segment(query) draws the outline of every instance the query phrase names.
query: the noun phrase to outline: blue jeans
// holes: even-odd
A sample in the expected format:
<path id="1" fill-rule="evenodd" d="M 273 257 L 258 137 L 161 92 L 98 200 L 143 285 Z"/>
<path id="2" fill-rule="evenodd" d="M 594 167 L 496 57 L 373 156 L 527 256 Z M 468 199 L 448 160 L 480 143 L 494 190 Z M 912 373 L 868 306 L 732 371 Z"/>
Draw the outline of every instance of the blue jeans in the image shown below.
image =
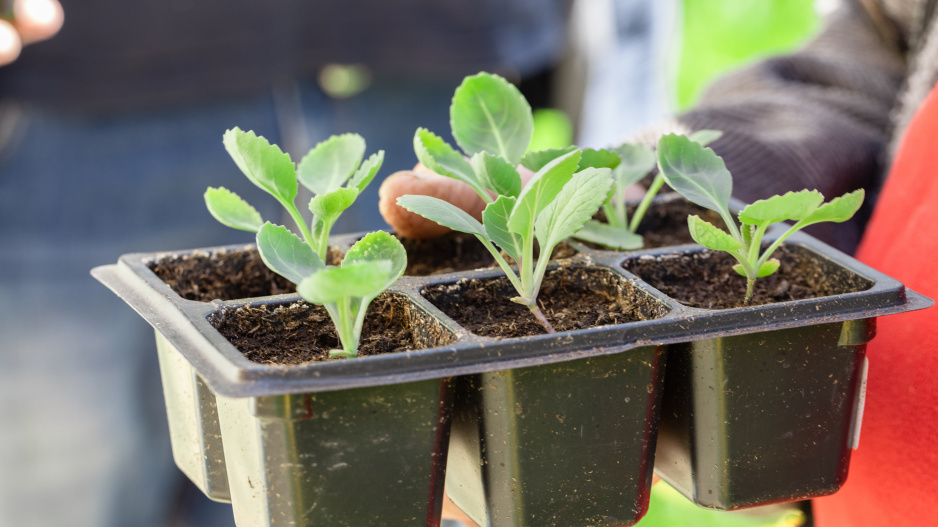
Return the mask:
<path id="1" fill-rule="evenodd" d="M 93 266 L 114 262 L 125 252 L 170 250 L 253 241 L 251 234 L 222 227 L 206 212 L 202 196 L 207 186 L 226 186 L 257 207 L 266 220 L 281 221 L 282 213 L 275 201 L 244 179 L 221 145 L 222 132 L 234 126 L 254 130 L 274 142 L 292 146 L 295 162 L 310 146 L 334 133 L 356 131 L 366 138 L 369 153 L 386 149 L 386 160 L 378 178 L 416 164 L 411 140 L 418 125 L 448 136 L 448 103 L 458 79 L 418 85 L 379 78 L 368 90 L 348 100 L 336 101 L 324 96 L 312 82 L 299 82 L 254 98 L 108 116 L 72 115 L 41 108 L 7 107 L 0 117 L 0 128 L 10 131 L 0 149 L 0 526 L 144 527 L 165 525 L 174 514 L 176 525 L 231 525 L 231 507 L 204 501 L 197 512 L 174 510 L 184 478 L 172 463 L 152 330 L 133 311 L 88 275 Z M 377 210 L 377 180 L 337 225 L 336 232 L 384 228 Z"/>

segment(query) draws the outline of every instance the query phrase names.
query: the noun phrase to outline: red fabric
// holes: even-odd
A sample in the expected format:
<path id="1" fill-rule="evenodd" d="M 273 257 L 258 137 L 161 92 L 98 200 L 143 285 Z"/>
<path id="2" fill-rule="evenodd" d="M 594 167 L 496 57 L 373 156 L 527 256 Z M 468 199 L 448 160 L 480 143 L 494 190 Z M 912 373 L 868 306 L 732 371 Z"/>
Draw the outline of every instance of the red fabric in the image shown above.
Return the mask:
<path id="1" fill-rule="evenodd" d="M 870 365 L 865 415 L 858 450 L 854 452 L 847 482 L 838 494 L 816 500 L 814 505 L 817 527 L 921 527 L 938 525 L 938 308 L 934 307 L 922 311 L 879 318 L 877 337 L 867 346 Z M 901 281 L 908 287 L 933 299 L 938 298 L 938 90 L 933 90 L 919 110 L 907 131 L 858 253 L 861 261 Z"/>

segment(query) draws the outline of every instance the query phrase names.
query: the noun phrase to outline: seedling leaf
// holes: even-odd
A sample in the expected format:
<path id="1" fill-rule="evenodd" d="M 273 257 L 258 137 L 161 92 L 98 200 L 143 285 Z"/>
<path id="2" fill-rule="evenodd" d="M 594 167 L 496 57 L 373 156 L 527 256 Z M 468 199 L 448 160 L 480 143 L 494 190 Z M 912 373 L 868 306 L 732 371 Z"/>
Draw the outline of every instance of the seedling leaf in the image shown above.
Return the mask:
<path id="1" fill-rule="evenodd" d="M 780 262 L 776 259 L 770 259 L 763 263 L 760 267 L 757 274 L 757 278 L 760 278 L 772 275 L 777 271 L 780 266 Z M 748 278 L 741 264 L 736 264 L 731 268 L 740 275 Z"/>
<path id="2" fill-rule="evenodd" d="M 283 203 L 292 203 L 297 194 L 298 187 L 295 167 L 289 155 L 281 151 L 279 147 L 271 144 L 263 136 L 258 136 L 252 131 L 245 132 L 238 127 L 226 131 L 223 137 L 223 143 L 226 149 L 239 168 L 250 181 L 276 198 Z"/>
<path id="3" fill-rule="evenodd" d="M 735 251 L 743 247 L 742 243 L 730 235 L 695 215 L 688 216 L 688 224 L 691 236 L 697 243 L 709 249 L 730 252 Z"/>
<path id="4" fill-rule="evenodd" d="M 799 221 L 809 216 L 820 206 L 824 199 L 822 194 L 816 190 L 805 190 L 797 192 L 790 192 L 754 202 L 743 209 L 739 214 L 739 219 L 741 223 L 750 225 L 765 226 L 782 221 L 791 220 Z"/>
<path id="5" fill-rule="evenodd" d="M 590 242 L 614 249 L 625 250 L 633 250 L 642 248 L 644 243 L 642 236 L 631 232 L 629 230 L 593 220 L 589 220 L 581 230 L 576 233 L 576 237 L 582 240 Z"/>
<path id="6" fill-rule="evenodd" d="M 621 161 L 618 167 L 614 168 L 613 175 L 619 193 L 624 192 L 626 187 L 639 181 L 655 168 L 656 160 L 654 151 L 646 145 L 625 143 L 614 149 Z"/>
<path id="7" fill-rule="evenodd" d="M 522 190 L 519 196 L 518 201 L 509 219 L 508 226 L 509 230 L 517 233 L 526 234 L 534 224 L 534 220 L 549 203 L 556 197 L 567 182 L 572 178 L 580 159 L 580 151 L 574 151 L 553 160 L 539 170 Z"/>
<path id="8" fill-rule="evenodd" d="M 359 134 L 344 134 L 333 136 L 319 143 L 304 156 L 297 168 L 297 177 L 304 186 L 316 194 L 324 194 L 332 191 L 340 187 L 349 179 L 359 166 L 362 161 L 366 147 L 364 139 Z"/>
<path id="9" fill-rule="evenodd" d="M 347 188 L 339 187 L 327 193 L 321 194 L 312 198 L 309 204 L 309 210 L 318 218 L 330 225 L 349 207 L 353 204 L 360 192 L 355 188 Z"/>
<path id="10" fill-rule="evenodd" d="M 212 216 L 221 223 L 230 227 L 255 233 L 264 223 L 262 218 L 258 211 L 235 193 L 223 187 L 215 188 L 209 186 L 204 195 L 205 203 Z"/>
<path id="11" fill-rule="evenodd" d="M 376 291 L 380 290 L 389 279 L 392 274 L 392 263 L 384 260 L 359 263 L 337 267 L 327 267 L 306 278 L 298 284 L 297 291 L 304 299 L 319 304 L 336 303 L 345 298 L 368 298 Z"/>
<path id="12" fill-rule="evenodd" d="M 306 278 L 324 267 L 323 262 L 310 246 L 283 226 L 274 225 L 268 222 L 258 230 L 256 239 L 258 250 L 263 261 L 270 269 L 294 283 L 298 284 Z"/>
<path id="13" fill-rule="evenodd" d="M 482 215 L 484 228 L 489 239 L 508 255 L 516 261 L 520 260 L 522 238 L 508 229 L 508 220 L 517 200 L 513 197 L 505 196 L 500 196 L 495 202 L 488 204 Z"/>
<path id="14" fill-rule="evenodd" d="M 687 137 L 702 146 L 707 146 L 723 136 L 723 132 L 718 130 L 708 129 L 704 129 L 692 133 Z"/>
<path id="15" fill-rule="evenodd" d="M 414 149 L 419 161 L 433 172 L 462 181 L 470 185 L 476 192 L 480 192 L 481 186 L 469 162 L 440 137 L 424 128 L 418 128 L 414 137 Z"/>
<path id="16" fill-rule="evenodd" d="M 546 164 L 555 159 L 571 152 L 577 149 L 574 145 L 565 148 L 549 149 L 527 152 L 523 157 L 521 161 L 521 165 L 530 170 L 536 172 L 543 168 Z"/>
<path id="17" fill-rule="evenodd" d="M 503 159 L 492 155 L 486 152 L 479 152 L 472 156 L 470 163 L 482 186 L 500 196 L 506 196 L 517 197 L 521 190 L 522 184 L 521 178 L 515 167 L 509 164 Z"/>
<path id="18" fill-rule="evenodd" d="M 575 174 L 564 186 L 558 195 L 537 217 L 535 230 L 541 249 L 547 253 L 561 241 L 577 233 L 596 212 L 599 207 L 605 200 L 612 185 L 611 172 L 609 168 L 588 168 Z"/>
<path id="19" fill-rule="evenodd" d="M 368 234 L 352 246 L 346 254 L 342 262 L 341 267 L 363 263 L 379 261 L 386 261 L 390 263 L 388 281 L 381 287 L 365 298 L 374 298 L 389 287 L 403 275 L 407 265 L 407 257 L 406 250 L 398 239 L 385 231 L 377 231 Z"/>
<path id="20" fill-rule="evenodd" d="M 820 206 L 801 222 L 806 226 L 812 224 L 822 222 L 833 222 L 838 223 L 846 221 L 852 217 L 859 209 L 863 202 L 865 194 L 864 189 L 860 189 L 836 198 Z"/>
<path id="21" fill-rule="evenodd" d="M 465 78 L 454 94 L 450 110 L 452 133 L 461 148 L 470 155 L 483 151 L 502 157 L 512 165 L 518 165 L 530 142 L 533 130 L 533 121 L 531 108 L 518 89 L 502 77 L 487 73 L 481 73 Z"/>
<path id="22" fill-rule="evenodd" d="M 620 165 L 621 161 L 620 157 L 615 153 L 609 150 L 603 149 L 583 149 L 581 155 L 580 161 L 578 165 L 578 172 L 587 168 L 605 168 L 614 169 Z"/>
<path id="23" fill-rule="evenodd" d="M 441 225 L 457 231 L 485 237 L 486 233 L 484 226 L 466 212 L 447 202 L 434 197 L 417 195 L 406 195 L 398 198 L 397 204 L 409 211 L 413 212 Z"/>
<path id="24" fill-rule="evenodd" d="M 359 192 L 363 191 L 370 183 L 374 178 L 382 166 L 384 158 L 384 151 L 380 149 L 377 153 L 373 154 L 365 160 L 354 174 L 349 180 L 346 186 L 349 188 L 357 188 Z"/>
<path id="25" fill-rule="evenodd" d="M 657 151 L 659 169 L 666 182 L 674 189 L 690 201 L 708 209 L 723 213 L 727 211 L 732 189 L 732 178 L 722 159 L 712 151 L 684 136 L 670 134 L 662 137 L 659 141 Z"/>

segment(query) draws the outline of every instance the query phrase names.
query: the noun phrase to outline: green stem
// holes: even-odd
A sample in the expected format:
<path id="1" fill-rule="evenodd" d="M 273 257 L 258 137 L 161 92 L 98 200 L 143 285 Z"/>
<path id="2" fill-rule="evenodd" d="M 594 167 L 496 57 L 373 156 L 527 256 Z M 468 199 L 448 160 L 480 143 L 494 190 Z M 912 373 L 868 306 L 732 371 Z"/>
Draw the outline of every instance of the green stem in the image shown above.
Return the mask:
<path id="1" fill-rule="evenodd" d="M 784 234 L 774 241 L 766 250 L 759 259 L 757 263 L 758 264 L 757 268 L 761 268 L 761 265 L 765 263 L 771 256 L 786 239 L 799 230 L 808 225 L 801 222 L 798 222 L 787 230 Z"/>
<path id="2" fill-rule="evenodd" d="M 759 257 L 759 251 L 761 248 L 761 241 L 766 229 L 767 229 L 768 225 L 760 225 L 756 227 L 756 231 L 752 235 L 750 239 L 750 244 L 747 259 L 751 262 L 757 262 Z M 762 266 L 756 264 L 756 271 Z"/>
<path id="3" fill-rule="evenodd" d="M 493 256 L 497 263 L 518 293 L 523 296 L 523 288 L 521 283 L 509 264 L 504 259 L 501 255 L 500 251 L 483 236 L 475 235 L 480 241 Z"/>
<path id="4" fill-rule="evenodd" d="M 626 227 L 626 223 L 618 214 L 618 206 L 614 209 L 612 205 L 608 202 L 605 202 L 602 207 L 608 224 L 613 227 L 622 228 Z"/>
<path id="5" fill-rule="evenodd" d="M 305 221 L 294 204 L 293 203 L 281 202 L 284 207 L 288 212 L 302 233 L 304 239 L 310 247 L 315 249 L 316 245 L 309 229 L 306 225 Z"/>
<path id="6" fill-rule="evenodd" d="M 356 355 L 358 343 L 355 338 L 353 321 L 351 314 L 351 297 L 342 297 L 337 304 L 337 308 L 339 319 L 336 324 L 339 338 L 345 354 Z"/>
<path id="7" fill-rule="evenodd" d="M 744 303 L 747 306 L 751 304 L 754 295 L 754 291 L 755 279 L 747 278 L 747 289 L 745 298 Z"/>
<path id="8" fill-rule="evenodd" d="M 531 311 L 540 324 L 544 327 L 546 331 L 550 334 L 556 333 L 555 329 L 552 326 L 546 317 L 542 312 L 536 302 L 532 301 L 528 306 Z"/>
<path id="9" fill-rule="evenodd" d="M 518 262 L 519 266 L 519 270 L 523 292 L 520 292 L 522 296 L 527 298 L 527 292 L 531 291 L 533 275 L 533 270 L 532 266 L 534 249 L 534 245 L 533 224 L 523 238 L 522 260 Z"/>
<path id="10" fill-rule="evenodd" d="M 660 190 L 665 182 L 663 177 L 660 172 L 655 177 L 642 200 L 634 213 L 629 226 L 629 231 L 635 233 L 642 220 L 644 215 L 649 207 L 651 202 Z"/>

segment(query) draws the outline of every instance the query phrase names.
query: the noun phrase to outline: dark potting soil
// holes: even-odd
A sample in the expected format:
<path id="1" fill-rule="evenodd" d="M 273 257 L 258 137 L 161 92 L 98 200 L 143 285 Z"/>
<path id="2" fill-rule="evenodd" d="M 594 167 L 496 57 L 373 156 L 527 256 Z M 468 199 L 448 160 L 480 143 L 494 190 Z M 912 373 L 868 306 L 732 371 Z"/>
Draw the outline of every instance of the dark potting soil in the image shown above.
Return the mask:
<path id="1" fill-rule="evenodd" d="M 687 306 L 710 309 L 743 308 L 747 281 L 730 268 L 738 262 L 727 253 L 705 250 L 687 254 L 648 255 L 624 262 L 623 267 L 657 289 Z M 783 246 L 773 256 L 780 261 L 781 267 L 775 274 L 757 279 L 752 305 L 758 305 L 835 295 L 866 290 L 873 286 L 870 281 L 825 259 L 817 257 L 811 252 L 799 246 Z"/>
<path id="2" fill-rule="evenodd" d="M 341 348 L 334 326 L 325 309 L 320 306 L 301 301 L 291 304 L 269 304 L 257 306 L 242 306 L 221 310 L 209 318 L 209 322 L 250 360 L 258 363 L 287 365 L 332 360 L 346 360 L 330 358 L 328 351 Z M 368 309 L 360 341 L 359 356 L 370 356 L 431 347 L 448 343 L 453 340 L 440 324 L 421 312 L 415 312 L 413 306 L 399 295 L 383 294 L 373 301 Z"/>
<path id="3" fill-rule="evenodd" d="M 676 196 L 672 198 L 661 199 L 651 202 L 636 232 L 644 237 L 644 249 L 666 247 L 695 243 L 690 234 L 686 218 L 690 215 L 698 215 L 702 219 L 720 228 L 725 230 L 725 225 L 718 213 L 701 207 Z M 632 218 L 638 203 L 632 203 L 627 206 L 628 217 Z M 593 249 L 605 250 L 609 249 L 590 242 L 581 242 Z M 594 219 L 605 222 L 606 216 L 601 209 Z"/>
<path id="4" fill-rule="evenodd" d="M 474 235 L 454 232 L 436 238 L 422 239 L 399 238 L 407 251 L 408 265 L 404 273 L 408 276 L 426 276 L 493 267 L 497 265 L 493 257 L 485 247 Z M 552 259 L 569 258 L 576 254 L 576 250 L 562 242 L 553 250 Z"/>
<path id="5" fill-rule="evenodd" d="M 291 293 L 295 292 L 295 285 L 286 279 L 269 270 L 263 262 L 255 248 L 190 254 L 179 257 L 167 257 L 150 263 L 149 268 L 183 298 L 204 302 L 215 300 L 233 300 Z M 342 255 L 336 248 L 330 248 L 329 260 L 332 265 L 341 261 Z"/>
<path id="6" fill-rule="evenodd" d="M 622 277 L 602 268 L 563 265 L 547 272 L 537 303 L 557 332 L 657 318 L 666 314 L 667 309 L 647 294 L 633 287 Z M 464 327 L 477 335 L 507 338 L 547 333 L 527 308 L 511 301 L 517 294 L 506 277 L 465 279 L 455 283 L 435 285 L 426 288 L 421 292 L 428 300 Z"/>

